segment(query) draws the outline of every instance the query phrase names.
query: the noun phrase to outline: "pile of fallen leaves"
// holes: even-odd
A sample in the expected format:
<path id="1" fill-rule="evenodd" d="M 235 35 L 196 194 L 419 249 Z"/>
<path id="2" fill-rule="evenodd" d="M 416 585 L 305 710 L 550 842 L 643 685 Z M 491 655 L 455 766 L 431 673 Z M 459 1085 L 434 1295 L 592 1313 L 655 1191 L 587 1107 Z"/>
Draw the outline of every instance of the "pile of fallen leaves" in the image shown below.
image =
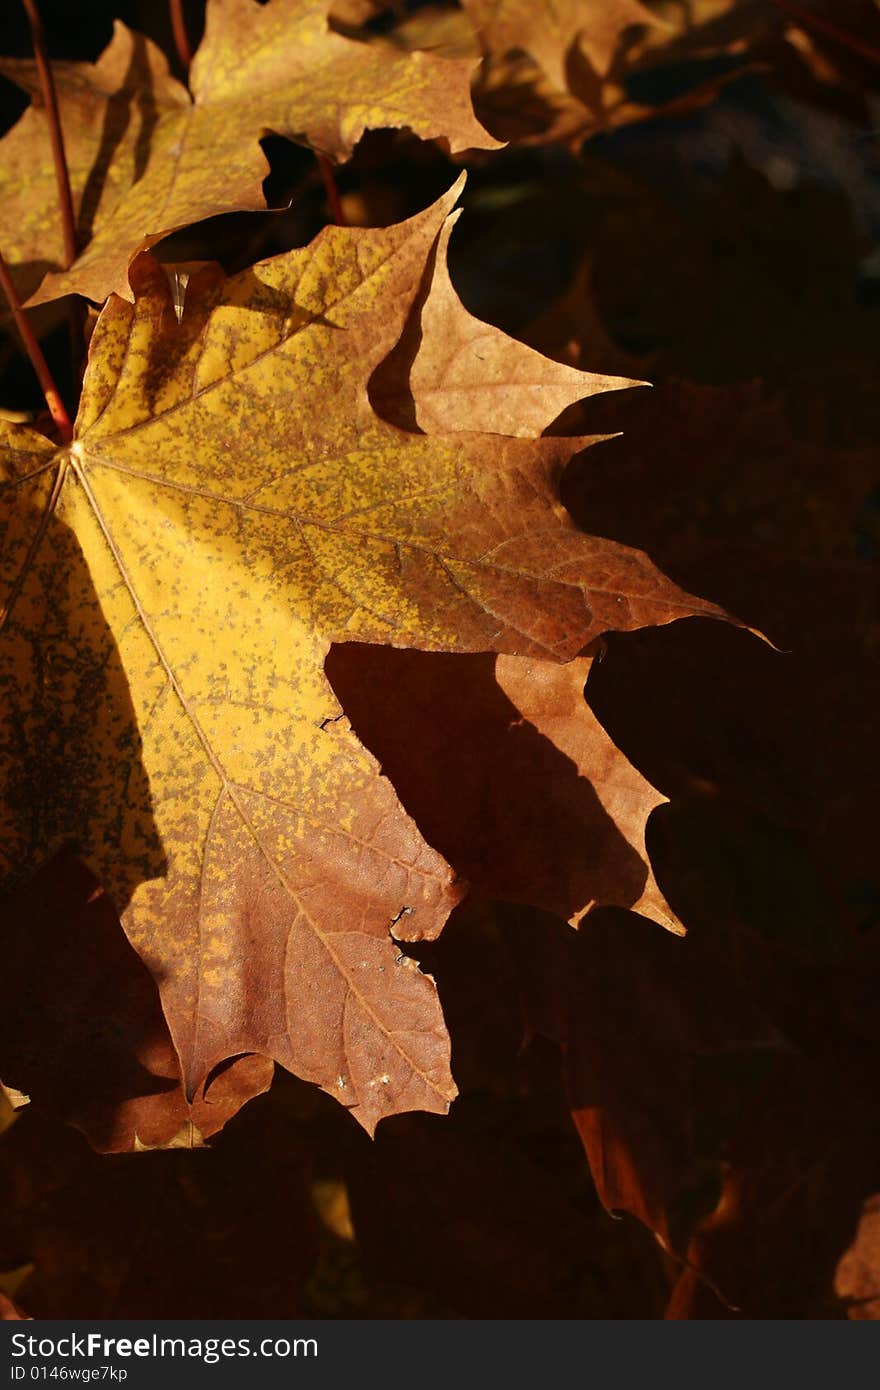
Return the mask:
<path id="1" fill-rule="evenodd" d="M 0 72 L 32 99 L 0 143 L 0 247 L 76 414 L 70 438 L 32 405 L 11 338 L 3 363 L 0 834 L 0 1167 L 14 1198 L 0 1235 L 0 1300 L 36 1316 L 877 1316 L 880 1305 L 876 865 L 872 854 L 870 690 L 880 691 L 870 507 L 877 413 L 860 406 L 845 438 L 829 422 L 841 402 L 869 398 L 863 341 L 876 343 L 876 309 L 846 298 L 854 266 L 867 263 L 866 231 L 826 219 L 822 289 L 803 316 L 849 345 L 837 391 L 810 355 L 809 332 L 770 304 L 749 258 L 763 235 L 785 265 L 802 216 L 770 151 L 760 192 L 734 162 L 700 211 L 613 159 L 614 130 L 691 131 L 744 83 L 758 83 L 838 135 L 871 117 L 880 28 L 872 5 L 485 0 L 390 8 L 371 0 L 209 0 L 186 15 L 205 29 L 190 65 L 119 21 L 98 59 L 52 63 L 74 211 L 75 255 L 65 247 L 45 90 L 30 58 L 0 59 Z M 744 205 L 760 230 L 735 240 Z"/>

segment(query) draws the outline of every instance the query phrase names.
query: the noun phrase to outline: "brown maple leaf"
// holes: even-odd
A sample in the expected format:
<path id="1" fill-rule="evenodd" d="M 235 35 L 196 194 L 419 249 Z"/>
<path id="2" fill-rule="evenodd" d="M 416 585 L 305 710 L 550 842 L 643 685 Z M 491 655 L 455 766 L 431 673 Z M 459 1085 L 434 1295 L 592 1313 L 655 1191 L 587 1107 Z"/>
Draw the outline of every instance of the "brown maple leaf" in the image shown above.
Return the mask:
<path id="1" fill-rule="evenodd" d="M 440 138 L 453 150 L 498 147 L 474 117 L 468 89 L 475 59 L 450 59 L 376 40 L 357 42 L 329 29 L 327 0 L 208 0 L 205 35 L 190 69 L 191 93 L 171 76 L 165 56 L 147 39 L 116 22 L 113 39 L 96 63 L 59 63 L 53 66 L 76 213 L 80 255 L 69 271 L 58 270 L 63 263 L 56 188 L 47 123 L 33 62 L 4 60 L 0 70 L 33 94 L 33 104 L 3 141 L 0 174 L 0 241 L 24 294 L 38 288 L 34 304 L 74 292 L 101 302 L 112 291 L 128 296 L 127 266 L 132 256 L 175 229 L 222 212 L 265 207 L 261 186 L 269 167 L 257 141 L 270 131 L 304 143 L 334 160 L 345 160 L 367 128 L 407 126 L 423 138 Z"/>
<path id="2" fill-rule="evenodd" d="M 439 238 L 434 261 L 427 270 L 418 311 L 413 313 L 397 347 L 371 382 L 371 399 L 382 415 L 405 428 L 416 427 L 429 434 L 472 430 L 535 439 L 571 404 L 588 396 L 646 384 L 629 379 L 578 370 L 553 360 L 471 315 L 462 304 L 449 276 L 447 258 L 450 235 L 460 212 L 451 215 Z"/>
<path id="3" fill-rule="evenodd" d="M 47 1108 L 84 1131 L 95 1150 L 119 1151 L 200 1146 L 250 1099 L 268 1088 L 272 1079 L 272 1062 L 254 1055 L 237 1058 L 214 1079 L 207 1096 L 198 1095 L 190 1105 L 184 1096 L 179 1064 L 153 979 L 126 939 L 113 906 L 85 865 L 65 853 L 46 864 L 3 905 L 3 971 L 0 980 L 0 1056 L 3 1066 L 39 1108 Z"/>
<path id="4" fill-rule="evenodd" d="M 875 1193 L 864 1202 L 857 1230 L 852 1244 L 839 1261 L 835 1277 L 835 1292 L 846 1304 L 849 1318 L 860 1320 L 880 1320 L 880 1193 Z"/>
<path id="5" fill-rule="evenodd" d="M 486 60 L 477 80 L 475 100 L 481 118 L 499 138 L 524 144 L 564 143 L 578 149 L 586 136 L 657 116 L 680 116 L 707 104 L 752 61 L 768 59 L 763 30 L 781 28 L 780 13 L 771 5 L 756 34 L 755 16 L 749 8 L 728 25 L 720 21 L 715 3 L 668 8 L 661 14 L 633 0 L 547 0 L 531 5 L 525 0 L 463 0 L 480 33 Z M 682 66 L 690 60 L 720 53 L 735 53 L 744 66 L 710 75 L 676 96 L 653 101 L 634 98 L 627 77 L 660 74 L 660 78 L 642 86 L 661 91 L 669 85 L 663 69 L 676 73 L 674 85 L 679 86 Z"/>
<path id="6" fill-rule="evenodd" d="M 462 890 L 441 857 L 428 846 L 345 721 L 322 668 L 331 641 L 350 639 L 444 651 L 492 651 L 566 661 L 602 631 L 720 612 L 669 583 L 643 554 L 577 532 L 558 502 L 554 484 L 565 462 L 589 441 L 456 433 L 433 437 L 407 433 L 379 419 L 370 407 L 366 383 L 399 338 L 457 188 L 420 216 L 385 230 L 327 228 L 312 244 L 229 279 L 211 267 L 192 281 L 179 324 L 163 269 L 145 255 L 132 268 L 135 304 L 113 297 L 95 327 L 74 444 L 59 451 L 32 430 L 5 427 L 4 693 L 10 704 L 2 744 L 5 877 L 18 881 L 72 840 L 120 912 L 128 937 L 157 980 L 190 1098 L 224 1060 L 249 1052 L 273 1059 L 341 1099 L 367 1128 L 396 1109 L 446 1109 L 455 1092 L 436 990 L 392 941 L 435 937 Z"/>
<path id="7" fill-rule="evenodd" d="M 447 1310 L 471 1318 L 578 1317 L 582 1312 L 571 1271 L 581 1266 L 596 1237 L 590 1218 L 560 1190 L 558 1179 L 529 1157 L 525 1144 L 510 1143 L 511 1135 L 480 1132 L 464 1108 L 439 1123 L 416 1115 L 381 1128 L 374 1145 L 359 1145 L 351 1152 L 347 1172 L 355 1230 L 368 1261 L 386 1279 L 429 1291 Z"/>
<path id="8" fill-rule="evenodd" d="M 208 1150 L 189 1161 L 178 1152 L 152 1153 L 146 1162 L 114 1162 L 88 1148 L 81 1135 L 35 1104 L 27 1109 L 0 1145 L 0 1184 L 5 1196 L 0 1224 L 0 1285 L 34 1317 L 119 1318 L 246 1317 L 283 1317 L 299 1309 L 303 1288 L 316 1262 L 316 1230 L 308 1183 L 315 1160 L 309 1141 L 310 1093 L 291 1077 L 284 1077 Z"/>
<path id="9" fill-rule="evenodd" d="M 576 924 L 597 905 L 633 907 L 675 932 L 682 930 L 654 880 L 645 845 L 645 824 L 652 810 L 664 800 L 618 751 L 585 702 L 583 692 L 592 661 L 587 657 L 564 664 L 512 656 L 449 656 L 348 644 L 332 648 L 325 668 L 359 736 L 374 753 L 422 832 L 477 893 L 542 908 Z"/>
<path id="10" fill-rule="evenodd" d="M 660 932 L 640 917 L 608 910 L 592 918 L 578 931 L 526 920 L 512 925 L 511 936 L 519 965 L 526 1026 L 560 1045 L 571 1112 L 589 1161 L 599 1197 L 608 1210 L 625 1210 L 635 1214 L 669 1246 L 668 1204 L 686 1183 L 691 1152 L 691 1075 L 695 1055 L 777 1040 L 772 1028 L 737 980 L 728 978 L 717 960 L 696 941 Z"/>
<path id="11" fill-rule="evenodd" d="M 525 0 L 462 0 L 488 50 L 503 57 L 514 49 L 528 52 L 536 59 L 557 89 L 565 91 L 567 84 L 567 65 L 575 48 L 583 53 L 599 78 L 607 75 L 624 32 L 631 27 L 658 24 L 657 15 L 636 0 L 547 0 L 541 5 Z"/>
<path id="12" fill-rule="evenodd" d="M 698 1225 L 688 1249 L 689 1266 L 683 1270 L 672 1293 L 666 1317 L 676 1320 L 734 1317 L 779 1319 L 830 1316 L 836 1272 L 837 1291 L 842 1297 L 867 1300 L 851 1307 L 851 1316 L 869 1316 L 876 1278 L 872 1270 L 870 1203 L 876 1190 L 880 1141 L 880 1109 L 877 1102 L 877 1047 L 868 1050 L 861 1047 L 819 1057 L 788 1056 L 747 1111 L 726 1149 L 717 1207 Z"/>

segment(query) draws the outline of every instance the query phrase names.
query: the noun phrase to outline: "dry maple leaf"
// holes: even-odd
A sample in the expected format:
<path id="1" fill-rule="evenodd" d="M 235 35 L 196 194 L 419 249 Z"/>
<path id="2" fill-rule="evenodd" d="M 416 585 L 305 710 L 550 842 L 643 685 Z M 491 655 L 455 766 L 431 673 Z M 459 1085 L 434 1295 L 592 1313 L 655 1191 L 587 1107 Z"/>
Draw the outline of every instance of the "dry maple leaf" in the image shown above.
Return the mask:
<path id="1" fill-rule="evenodd" d="M 20 879 L 72 839 L 119 909 L 127 934 L 157 980 L 190 1097 L 225 1059 L 249 1052 L 270 1057 L 339 1098 L 369 1130 L 384 1114 L 415 1108 L 444 1111 L 455 1092 L 448 1066 L 449 1047 L 433 983 L 397 950 L 391 937 L 430 939 L 462 893 L 445 862 L 424 841 L 344 719 L 322 668 L 331 641 L 350 639 L 449 651 L 488 650 L 566 660 L 602 631 L 720 611 L 678 590 L 641 553 L 577 532 L 556 499 L 555 480 L 570 455 L 591 441 L 405 433 L 374 415 L 366 383 L 400 334 L 459 184 L 423 214 L 384 230 L 326 228 L 313 243 L 227 280 L 213 267 L 193 279 L 179 325 L 163 270 L 146 254 L 132 268 L 135 304 L 113 297 L 96 325 L 73 445 L 59 451 L 32 430 L 6 426 L 6 488 L 4 688 L 10 703 L 2 741 L 4 876 Z"/>
<path id="2" fill-rule="evenodd" d="M 526 920 L 512 925 L 511 939 L 519 966 L 524 1013 L 527 1027 L 559 1044 L 572 1116 L 587 1156 L 599 1197 L 608 1210 L 629 1210 L 669 1245 L 668 1205 L 686 1181 L 691 1147 L 691 1075 L 695 1054 L 716 1052 L 775 1040 L 772 1028 L 749 995 L 696 940 L 659 932 L 639 916 L 610 910 L 599 914 L 579 931 Z"/>
<path id="3" fill-rule="evenodd" d="M 450 278 L 447 261 L 449 237 L 460 212 L 451 215 L 439 238 L 435 259 L 427 274 L 421 307 L 412 317 L 398 345 L 372 383 L 371 400 L 386 417 L 405 427 L 414 425 L 428 434 L 473 430 L 529 438 L 539 436 L 567 406 L 587 396 L 645 384 L 630 379 L 580 371 L 549 358 L 473 316 L 463 307 Z"/>
<path id="4" fill-rule="evenodd" d="M 346 644 L 334 647 L 326 663 L 327 674 L 359 737 L 376 756 L 421 831 L 475 891 L 491 898 L 543 907 L 576 925 L 596 905 L 632 907 L 677 933 L 680 929 L 653 876 L 645 844 L 645 825 L 652 810 L 664 800 L 615 746 L 584 700 L 583 691 L 592 662 L 589 656 L 562 664 L 514 656 L 455 656 Z"/>
<path id="5" fill-rule="evenodd" d="M 880 1194 L 876 1193 L 865 1200 L 852 1244 L 839 1261 L 835 1276 L 835 1292 L 845 1304 L 849 1318 L 860 1320 L 880 1320 Z"/>
<path id="6" fill-rule="evenodd" d="M 661 16 L 634 0 L 548 0 L 532 5 L 524 0 L 463 0 L 474 23 L 480 30 L 486 62 L 478 78 L 474 99 L 481 118 L 499 138 L 522 144 L 562 143 L 578 149 L 586 136 L 657 116 L 683 115 L 711 102 L 738 71 L 714 73 L 677 96 L 653 101 L 635 98 L 624 76 L 659 71 L 662 79 L 646 85 L 658 91 L 681 82 L 681 63 L 708 53 L 751 50 L 752 44 L 737 43 L 734 36 L 713 38 L 704 13 L 694 14 L 694 5 L 671 10 Z M 662 69 L 676 70 L 672 85 Z"/>
<path id="7" fill-rule="evenodd" d="M 147 39 L 117 21 L 111 43 L 95 63 L 57 63 L 54 68 L 75 205 L 80 256 L 68 272 L 55 269 L 63 264 L 55 179 L 47 123 L 32 62 L 5 60 L 0 70 L 33 94 L 34 103 L 4 140 L 0 185 L 0 242 L 25 294 L 36 288 L 44 271 L 50 271 L 33 300 L 37 303 L 75 291 L 100 302 L 112 291 L 128 296 L 127 266 L 132 256 L 175 229 L 222 212 L 265 207 L 261 186 L 269 167 L 257 141 L 269 131 L 306 143 L 335 160 L 347 159 L 366 128 L 407 126 L 423 138 L 443 138 L 453 151 L 499 145 L 475 119 L 468 92 L 475 59 L 451 59 L 424 52 L 408 52 L 383 41 L 358 42 L 331 31 L 327 22 L 328 0 L 208 0 L 205 35 L 191 67 L 190 92 L 171 76 L 165 56 Z"/>
<path id="8" fill-rule="evenodd" d="M 3 904 L 3 970 L 0 979 L 0 1051 L 3 1067 L 29 1094 L 12 1101 L 47 1108 L 82 1130 L 97 1151 L 119 1151 L 200 1146 L 250 1099 L 270 1087 L 274 1068 L 267 1058 L 245 1055 L 221 1070 L 207 1093 L 188 1104 L 182 1090 L 178 1059 L 163 1016 L 155 983 L 120 929 L 117 913 L 87 867 L 69 855 L 56 856 Z"/>
<path id="9" fill-rule="evenodd" d="M 531 0 L 462 0 L 489 51 L 502 56 L 514 50 L 526 51 L 536 59 L 558 90 L 567 88 L 567 64 L 575 47 L 585 55 L 595 73 L 604 78 L 608 73 L 623 33 L 632 26 L 657 24 L 657 16 L 636 0 L 544 0 L 544 4 L 536 4 Z"/>
<path id="10" fill-rule="evenodd" d="M 480 1133 L 474 1124 L 474 1112 L 463 1107 L 441 1122 L 414 1116 L 382 1128 L 374 1144 L 353 1146 L 347 1161 L 347 1177 L 358 1243 L 369 1265 L 394 1284 L 429 1290 L 451 1317 L 488 1318 L 578 1317 L 584 1311 L 572 1273 L 595 1246 L 596 1234 L 589 1215 L 567 1197 L 556 1171 L 549 1173 L 535 1162 L 521 1136 L 503 1132 Z"/>
<path id="11" fill-rule="evenodd" d="M 5 1195 L 0 1226 L 0 1287 L 38 1318 L 61 1309 L 73 1318 L 222 1317 L 232 1306 L 241 1317 L 282 1317 L 301 1307 L 302 1290 L 318 1255 L 313 1207 L 308 1194 L 314 1159 L 308 1118 L 311 1095 L 292 1078 L 282 1077 L 258 1106 L 250 1107 L 201 1160 L 186 1162 L 178 1152 L 153 1153 L 146 1162 L 108 1163 L 103 1154 L 94 1153 L 70 1127 L 34 1105 L 0 1143 L 0 1187 Z"/>
<path id="12" fill-rule="evenodd" d="M 725 1148 L 721 1189 L 716 1208 L 697 1225 L 688 1248 L 688 1262 L 672 1292 L 666 1318 L 684 1320 L 726 1317 L 789 1319 L 816 1315 L 836 1283 L 838 1296 L 853 1301 L 846 1310 L 851 1317 L 872 1317 L 871 1302 L 877 1288 L 871 1201 L 875 1199 L 880 1143 L 880 1108 L 877 1091 L 878 1048 L 865 1049 L 862 1039 L 858 1048 L 833 1049 L 818 1058 L 796 1053 L 786 1058 L 744 1112 Z M 719 1290 L 729 1305 L 725 1308 L 712 1288 Z"/>

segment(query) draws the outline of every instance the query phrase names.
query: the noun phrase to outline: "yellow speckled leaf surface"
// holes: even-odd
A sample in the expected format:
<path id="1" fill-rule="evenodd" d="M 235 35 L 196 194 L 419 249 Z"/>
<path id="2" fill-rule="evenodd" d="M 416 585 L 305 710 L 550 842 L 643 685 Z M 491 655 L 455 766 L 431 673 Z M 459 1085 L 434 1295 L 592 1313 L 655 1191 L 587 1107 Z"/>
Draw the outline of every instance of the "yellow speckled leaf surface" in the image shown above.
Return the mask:
<path id="1" fill-rule="evenodd" d="M 323 673 L 330 641 L 347 638 L 448 651 L 489 650 L 567 660 L 605 627 L 627 628 L 715 610 L 675 588 L 642 554 L 577 532 L 555 498 L 554 480 L 569 455 L 588 441 L 406 433 L 376 417 L 366 383 L 399 338 L 458 188 L 416 218 L 385 230 L 326 229 L 309 247 L 264 262 L 228 281 L 211 268 L 192 281 L 179 325 L 162 269 L 146 255 L 133 266 L 134 304 L 113 297 L 95 328 L 74 445 L 60 452 L 26 428 L 5 427 L 3 692 L 9 704 L 1 730 L 4 877 L 18 879 L 73 842 L 119 907 L 129 938 L 155 976 L 191 1094 L 224 1059 L 248 1052 L 270 1057 L 340 1098 L 369 1130 L 385 1114 L 416 1108 L 444 1111 L 454 1093 L 445 1031 L 434 985 L 394 944 L 436 935 L 461 891 L 444 860 L 425 843 L 374 760 L 356 740 Z"/>

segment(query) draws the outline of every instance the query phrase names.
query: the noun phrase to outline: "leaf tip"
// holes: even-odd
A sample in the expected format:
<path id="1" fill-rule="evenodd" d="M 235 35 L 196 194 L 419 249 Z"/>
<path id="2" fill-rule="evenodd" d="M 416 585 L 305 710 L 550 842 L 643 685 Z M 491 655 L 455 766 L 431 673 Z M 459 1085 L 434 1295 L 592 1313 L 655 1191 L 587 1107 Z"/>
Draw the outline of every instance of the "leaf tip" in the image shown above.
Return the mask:
<path id="1" fill-rule="evenodd" d="M 458 200 L 462 193 L 467 182 L 467 170 L 462 170 L 458 177 L 449 190 L 447 196 L 453 205 Z"/>

